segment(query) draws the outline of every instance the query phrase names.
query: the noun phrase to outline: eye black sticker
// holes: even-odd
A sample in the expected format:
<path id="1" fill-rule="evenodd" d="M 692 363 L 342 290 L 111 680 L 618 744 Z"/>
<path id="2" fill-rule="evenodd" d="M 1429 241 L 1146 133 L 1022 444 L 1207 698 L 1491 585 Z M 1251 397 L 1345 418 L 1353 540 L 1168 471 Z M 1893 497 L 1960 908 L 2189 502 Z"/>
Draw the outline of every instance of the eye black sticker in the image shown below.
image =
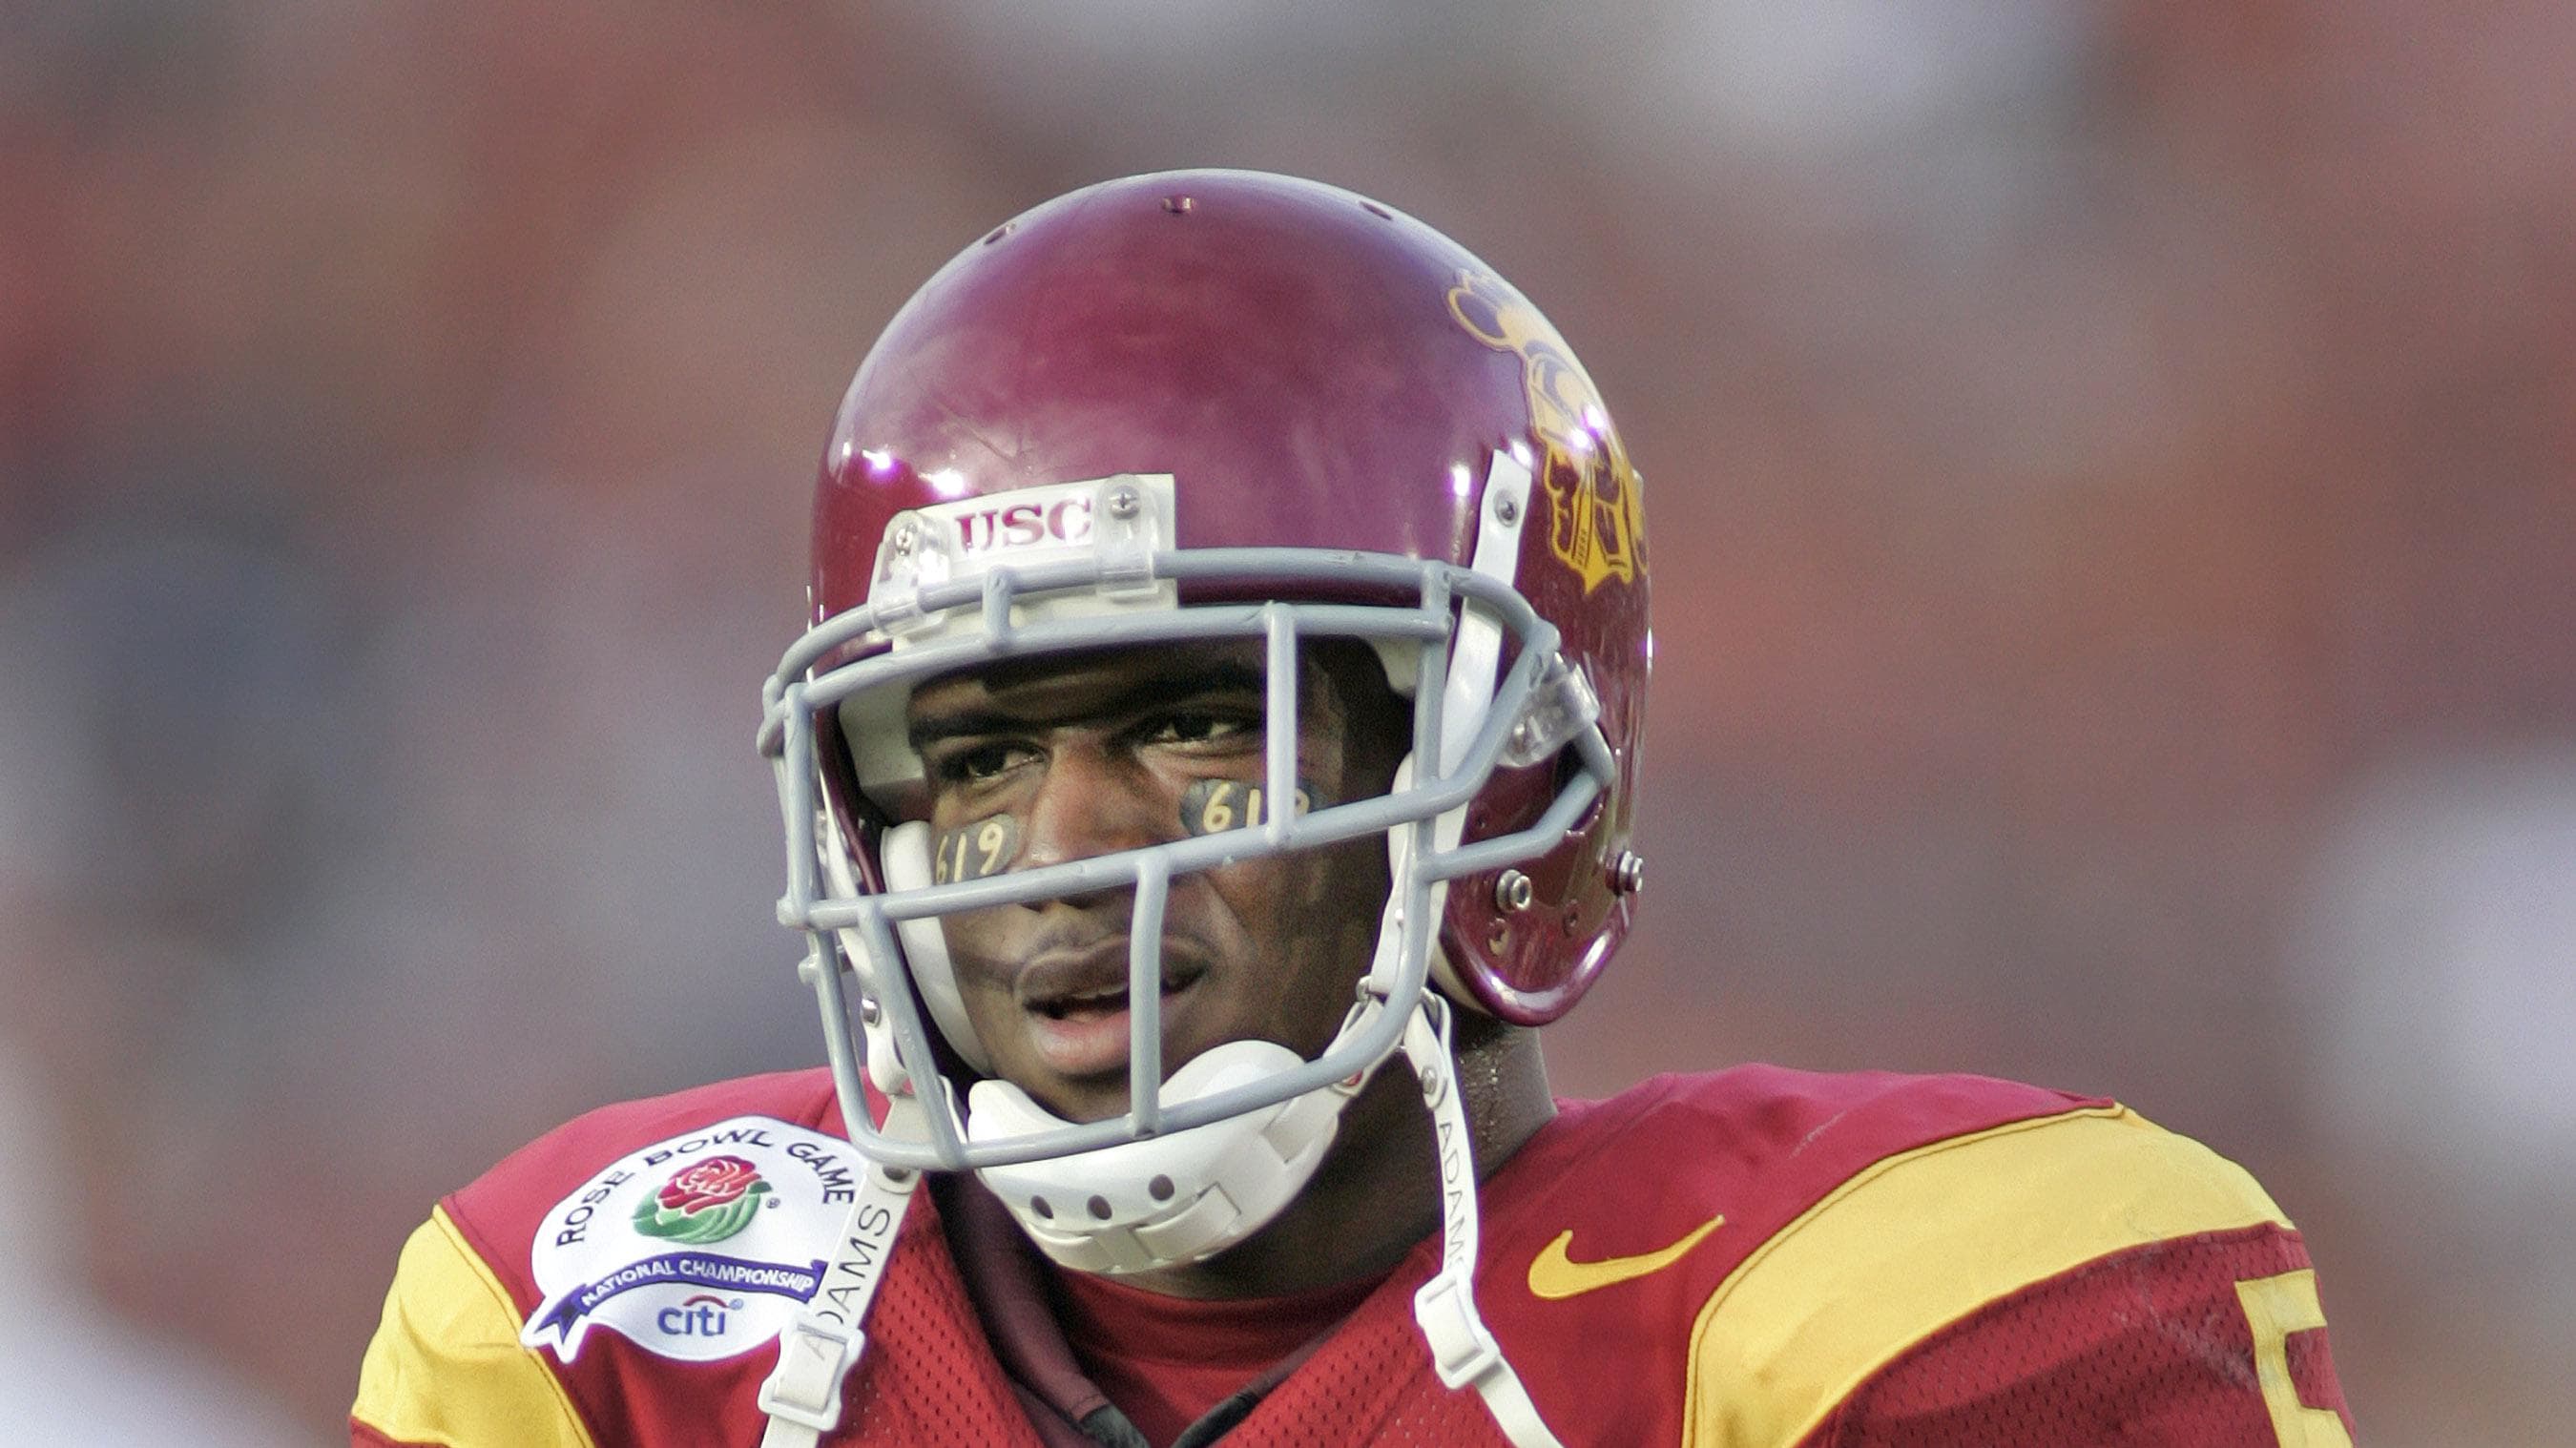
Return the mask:
<path id="1" fill-rule="evenodd" d="M 937 839 L 933 857 L 933 883 L 944 884 L 980 879 L 1003 872 L 1015 861 L 1020 849 L 1020 826 L 1016 817 L 1005 812 L 942 833 Z"/>
<path id="2" fill-rule="evenodd" d="M 1266 816 L 1266 790 L 1262 784 L 1230 779 L 1204 779 L 1192 784 L 1184 793 L 1180 802 L 1180 824 L 1192 835 L 1203 835 L 1262 824 Z M 1311 809 L 1317 793 L 1310 781 L 1300 779 L 1295 792 L 1292 817 L 1301 817 Z"/>

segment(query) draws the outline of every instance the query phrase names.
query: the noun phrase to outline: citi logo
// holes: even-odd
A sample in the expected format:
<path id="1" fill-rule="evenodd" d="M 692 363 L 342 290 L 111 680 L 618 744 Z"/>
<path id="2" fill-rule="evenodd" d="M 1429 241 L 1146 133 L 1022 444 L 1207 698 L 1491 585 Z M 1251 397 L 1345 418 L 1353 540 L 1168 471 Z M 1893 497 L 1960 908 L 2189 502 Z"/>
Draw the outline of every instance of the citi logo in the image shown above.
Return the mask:
<path id="1" fill-rule="evenodd" d="M 1092 531 L 1092 498 L 1087 494 L 1076 494 L 1048 503 L 1029 501 L 1004 504 L 959 515 L 956 520 L 963 552 L 971 554 L 1033 546 L 1078 544 L 1088 539 Z"/>
<path id="2" fill-rule="evenodd" d="M 661 1309 L 656 1318 L 657 1327 L 665 1334 L 682 1337 L 720 1337 L 727 1331 L 730 1311 L 740 1310 L 744 1305 L 743 1299 L 726 1299 L 700 1292 L 685 1299 L 680 1305 Z"/>

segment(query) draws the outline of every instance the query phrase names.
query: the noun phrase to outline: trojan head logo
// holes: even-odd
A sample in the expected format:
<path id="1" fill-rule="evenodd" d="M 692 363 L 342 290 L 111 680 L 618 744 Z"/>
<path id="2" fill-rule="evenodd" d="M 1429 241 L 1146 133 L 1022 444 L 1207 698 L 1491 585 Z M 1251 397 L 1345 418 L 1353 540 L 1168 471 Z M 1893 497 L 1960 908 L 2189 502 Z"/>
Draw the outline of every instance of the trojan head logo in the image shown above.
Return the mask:
<path id="1" fill-rule="evenodd" d="M 1635 581 L 1643 516 L 1638 480 L 1596 390 L 1556 331 L 1531 304 L 1494 275 L 1462 271 L 1446 297 L 1454 319 L 1487 346 L 1520 356 L 1529 406 L 1545 455 L 1538 475 L 1552 505 L 1549 539 L 1552 551 L 1582 578 L 1587 594 L 1606 580 Z"/>

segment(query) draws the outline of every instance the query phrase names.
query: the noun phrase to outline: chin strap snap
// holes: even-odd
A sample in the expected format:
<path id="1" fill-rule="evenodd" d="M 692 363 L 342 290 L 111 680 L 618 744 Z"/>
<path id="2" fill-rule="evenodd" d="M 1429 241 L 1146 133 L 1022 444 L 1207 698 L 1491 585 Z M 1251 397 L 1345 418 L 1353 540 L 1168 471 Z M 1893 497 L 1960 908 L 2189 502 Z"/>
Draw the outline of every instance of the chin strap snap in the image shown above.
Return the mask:
<path id="1" fill-rule="evenodd" d="M 1427 992 L 1406 1028 L 1402 1049 L 1418 1080 L 1435 1128 L 1442 1203 L 1442 1269 L 1414 1295 L 1415 1315 L 1443 1385 L 1451 1389 L 1474 1388 L 1514 1448 L 1561 1448 L 1478 1312 L 1472 1290 L 1478 1254 L 1478 1193 L 1468 1121 L 1456 1085 L 1448 1001 Z"/>
<path id="2" fill-rule="evenodd" d="M 920 1173 L 869 1164 L 815 1294 L 780 1333 L 778 1363 L 758 1393 L 758 1406 L 770 1418 L 760 1448 L 812 1448 L 839 1424 L 843 1410 L 843 1385 L 867 1345 L 861 1326 L 890 1262 L 904 1217 L 920 1181 Z M 892 1098 L 883 1129 L 888 1136 L 912 1140 L 928 1139 L 918 1098 L 908 1093 Z"/>

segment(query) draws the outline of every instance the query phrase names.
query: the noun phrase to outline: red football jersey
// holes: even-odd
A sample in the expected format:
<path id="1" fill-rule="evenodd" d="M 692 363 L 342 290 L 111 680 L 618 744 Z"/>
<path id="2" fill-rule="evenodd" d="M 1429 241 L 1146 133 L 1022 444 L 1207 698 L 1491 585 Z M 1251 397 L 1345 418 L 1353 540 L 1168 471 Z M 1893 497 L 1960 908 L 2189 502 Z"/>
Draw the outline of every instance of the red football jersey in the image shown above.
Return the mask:
<path id="1" fill-rule="evenodd" d="M 2349 1445 L 2310 1264 L 2290 1223 L 2243 1170 L 2111 1103 L 1980 1078 L 1824 1075 L 1750 1066 L 1714 1075 L 1660 1078 L 1603 1103 L 1570 1103 L 1485 1185 L 1477 1305 L 1551 1428 L 1568 1447 L 1856 1448 L 1860 1445 Z M 856 1170 L 825 1075 L 815 1072 L 747 1079 L 592 1114 L 540 1140 L 445 1202 L 408 1245 L 352 1411 L 355 1444 L 465 1448 L 662 1448 L 759 1441 L 758 1387 L 773 1364 L 776 1327 L 817 1277 Z M 960 1275 L 935 1200 L 923 1193 L 905 1222 L 832 1445 L 1072 1445 L 1086 1440 L 1001 1366 Z M 1411 1314 L 1411 1295 L 1437 1268 L 1437 1238 L 1426 1241 L 1223 1439 L 1240 1448 L 1327 1444 L 1492 1445 L 1504 1442 L 1477 1397 L 1441 1388 Z"/>

